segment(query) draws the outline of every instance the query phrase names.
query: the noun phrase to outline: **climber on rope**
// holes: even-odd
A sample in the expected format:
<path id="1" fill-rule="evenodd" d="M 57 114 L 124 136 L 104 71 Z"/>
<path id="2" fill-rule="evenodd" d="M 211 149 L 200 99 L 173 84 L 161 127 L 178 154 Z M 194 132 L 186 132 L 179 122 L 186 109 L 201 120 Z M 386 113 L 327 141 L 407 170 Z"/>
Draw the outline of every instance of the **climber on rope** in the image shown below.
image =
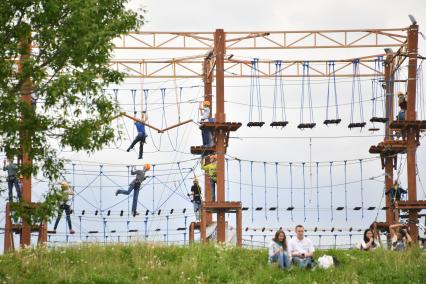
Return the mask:
<path id="1" fill-rule="evenodd" d="M 7 171 L 7 175 L 8 193 L 9 202 L 13 202 L 13 187 L 14 185 L 17 192 L 18 201 L 19 200 L 21 200 L 22 196 L 21 188 L 19 182 L 17 174 L 18 172 L 18 166 L 14 163 L 13 158 L 8 158 L 8 163 L 6 166 L 6 160 L 4 160 L 3 169 L 3 171 Z"/>
<path id="2" fill-rule="evenodd" d="M 128 195 L 133 191 L 134 191 L 133 197 L 132 208 L 132 215 L 135 216 L 140 214 L 136 211 L 137 207 L 138 197 L 141 185 L 141 184 L 147 177 L 145 176 L 146 172 L 150 170 L 151 166 L 150 164 L 145 164 L 143 169 L 142 170 L 138 170 L 133 166 L 131 170 L 131 175 L 136 175 L 136 177 L 130 184 L 127 191 L 126 190 L 122 190 L 120 189 L 116 191 L 115 195 L 121 194 Z"/>
<path id="3" fill-rule="evenodd" d="M 201 117 L 201 122 L 209 122 L 210 120 L 211 109 L 210 106 L 210 102 L 207 100 L 201 103 L 199 108 Z M 202 135 L 203 147 L 212 147 L 214 146 L 213 141 L 213 134 L 211 130 L 204 128 L 200 131 L 202 131 Z"/>
<path id="4" fill-rule="evenodd" d="M 146 137 L 147 137 L 145 129 L 145 123 L 147 122 L 148 118 L 147 114 L 143 111 L 141 116 L 141 120 L 142 122 L 137 121 L 136 120 L 134 124 L 138 132 L 137 136 L 135 138 L 129 147 L 126 151 L 129 152 L 138 142 L 140 143 L 139 148 L 139 154 L 138 159 L 142 159 L 143 157 L 143 147 L 146 142 Z"/>
<path id="5" fill-rule="evenodd" d="M 191 201 L 193 204 L 194 210 L 196 218 L 196 220 L 200 220 L 200 210 L 202 201 L 201 192 L 201 188 L 198 181 L 198 178 L 195 176 L 192 187 L 191 188 L 191 194 L 189 194 L 187 195 L 191 197 Z"/>
<path id="6" fill-rule="evenodd" d="M 211 197 L 211 202 L 215 202 L 215 190 L 217 178 L 217 155 L 211 155 L 207 156 L 208 161 L 207 163 L 206 158 L 202 157 L 201 162 L 202 168 L 208 176 L 210 181 Z"/>
<path id="7" fill-rule="evenodd" d="M 395 202 L 399 202 L 401 199 L 403 194 L 407 194 L 407 190 L 401 188 L 398 182 L 399 181 L 395 181 L 393 185 L 386 193 L 386 195 L 390 194 L 392 202 L 392 206 L 393 204 L 394 206 Z"/>
<path id="8" fill-rule="evenodd" d="M 70 234 L 74 234 L 75 232 L 72 228 L 71 219 L 70 214 L 71 216 L 71 207 L 69 203 L 69 196 L 73 196 L 74 192 L 72 188 L 65 180 L 61 184 L 61 189 L 62 199 L 59 204 L 58 213 L 58 215 L 54 225 L 53 233 L 56 234 L 56 231 L 59 223 L 62 216 L 63 211 L 65 211 L 66 215 L 66 219 L 68 224 L 69 232 Z"/>

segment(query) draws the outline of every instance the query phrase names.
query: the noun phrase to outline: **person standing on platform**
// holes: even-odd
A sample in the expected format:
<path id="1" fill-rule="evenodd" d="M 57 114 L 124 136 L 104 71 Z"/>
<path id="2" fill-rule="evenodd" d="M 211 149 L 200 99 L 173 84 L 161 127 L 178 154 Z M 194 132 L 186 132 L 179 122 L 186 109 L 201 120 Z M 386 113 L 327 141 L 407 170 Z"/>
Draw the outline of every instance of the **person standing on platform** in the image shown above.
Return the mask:
<path id="1" fill-rule="evenodd" d="M 3 171 L 7 171 L 8 196 L 9 202 L 13 202 L 13 187 L 14 185 L 17 192 L 18 201 L 19 200 L 20 201 L 22 197 L 22 194 L 20 185 L 18 177 L 18 166 L 13 162 L 13 158 L 9 158 L 8 160 L 8 164 L 6 164 L 6 160 L 4 160 L 3 169 Z"/>

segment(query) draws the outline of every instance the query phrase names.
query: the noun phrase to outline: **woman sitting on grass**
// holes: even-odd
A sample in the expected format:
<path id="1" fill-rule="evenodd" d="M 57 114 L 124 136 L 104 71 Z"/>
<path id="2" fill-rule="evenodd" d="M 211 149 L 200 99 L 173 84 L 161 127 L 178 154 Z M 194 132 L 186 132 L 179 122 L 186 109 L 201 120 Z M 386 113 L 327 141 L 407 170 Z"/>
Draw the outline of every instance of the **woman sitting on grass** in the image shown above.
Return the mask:
<path id="1" fill-rule="evenodd" d="M 406 250 L 409 245 L 411 244 L 412 240 L 407 230 L 407 226 L 403 224 L 396 224 L 389 226 L 389 229 L 391 237 L 391 250 L 396 251 L 402 251 Z"/>
<path id="2" fill-rule="evenodd" d="M 288 250 L 286 236 L 283 230 L 279 229 L 276 233 L 269 246 L 269 255 L 268 259 L 269 263 L 275 262 L 279 261 L 280 267 L 282 269 L 284 269 L 289 268 L 290 264 L 289 263 Z"/>
<path id="3" fill-rule="evenodd" d="M 373 231 L 370 229 L 366 229 L 368 230 L 365 230 L 363 239 L 361 243 L 361 250 L 367 251 L 377 249 L 379 246 L 380 248 L 380 243 L 375 241 Z"/>

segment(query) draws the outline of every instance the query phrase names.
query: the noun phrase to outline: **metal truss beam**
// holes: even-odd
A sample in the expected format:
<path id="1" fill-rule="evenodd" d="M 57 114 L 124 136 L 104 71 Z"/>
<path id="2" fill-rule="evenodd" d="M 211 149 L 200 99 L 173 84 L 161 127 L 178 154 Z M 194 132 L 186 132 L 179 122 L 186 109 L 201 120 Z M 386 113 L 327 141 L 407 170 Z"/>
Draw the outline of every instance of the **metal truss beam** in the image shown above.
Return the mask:
<path id="1" fill-rule="evenodd" d="M 203 60 L 194 58 L 189 58 L 166 60 L 110 60 L 111 68 L 126 73 L 126 78 L 203 78 Z M 252 66 L 250 60 L 244 60 L 230 59 L 225 61 L 225 78 L 250 78 L 252 75 Z M 360 77 L 384 76 L 381 72 L 375 69 L 375 58 L 385 55 L 383 54 L 376 55 L 360 58 Z M 289 61 L 283 60 L 281 66 L 281 77 L 303 77 L 303 60 Z M 328 60 L 313 60 L 309 62 L 309 77 L 327 77 L 333 75 L 332 70 L 329 69 Z M 353 73 L 352 64 L 354 59 L 345 59 L 343 60 L 335 60 L 335 70 L 334 75 L 337 77 L 352 77 Z M 258 60 L 257 66 L 259 77 L 274 77 L 277 75 L 276 66 L 277 61 L 263 60 Z"/>
<path id="2" fill-rule="evenodd" d="M 318 30 L 296 31 L 270 31 L 248 32 L 225 32 L 226 39 L 225 48 L 227 50 L 268 49 L 292 49 L 315 48 L 356 48 L 379 47 L 399 47 L 405 44 L 407 37 L 407 32 L 408 28 L 394 28 L 392 29 L 365 29 L 343 30 Z M 196 50 L 213 50 L 214 32 L 131 32 L 114 41 L 115 49 L 155 49 Z"/>

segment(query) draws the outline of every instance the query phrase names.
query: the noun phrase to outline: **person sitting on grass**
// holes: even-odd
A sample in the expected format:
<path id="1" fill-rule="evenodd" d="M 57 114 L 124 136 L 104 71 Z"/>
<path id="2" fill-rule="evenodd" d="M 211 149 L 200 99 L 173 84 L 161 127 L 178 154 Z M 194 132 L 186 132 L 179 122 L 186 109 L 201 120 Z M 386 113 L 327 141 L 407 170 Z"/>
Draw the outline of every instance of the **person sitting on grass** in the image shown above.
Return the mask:
<path id="1" fill-rule="evenodd" d="M 402 251 L 406 250 L 409 245 L 411 245 L 412 240 L 407 230 L 407 226 L 403 224 L 394 224 L 389 226 L 389 229 L 391 237 L 391 250 L 396 251 Z"/>
<path id="2" fill-rule="evenodd" d="M 304 236 L 305 231 L 303 225 L 297 225 L 295 229 L 296 237 L 290 240 L 288 246 L 288 250 L 294 264 L 302 268 L 312 268 L 313 264 L 313 258 L 315 250 L 314 246 L 311 240 Z"/>
<path id="3" fill-rule="evenodd" d="M 290 265 L 289 261 L 289 257 L 287 243 L 286 236 L 283 230 L 279 229 L 275 234 L 275 236 L 271 241 L 269 247 L 268 262 L 271 263 L 275 262 L 279 262 L 281 270 L 282 269 L 288 269 Z"/>
<path id="4" fill-rule="evenodd" d="M 363 239 L 361 243 L 361 250 L 367 251 L 376 249 L 380 247 L 380 246 L 379 242 L 376 242 L 374 236 L 373 231 L 370 229 L 366 229 L 364 233 L 364 235 Z"/>

